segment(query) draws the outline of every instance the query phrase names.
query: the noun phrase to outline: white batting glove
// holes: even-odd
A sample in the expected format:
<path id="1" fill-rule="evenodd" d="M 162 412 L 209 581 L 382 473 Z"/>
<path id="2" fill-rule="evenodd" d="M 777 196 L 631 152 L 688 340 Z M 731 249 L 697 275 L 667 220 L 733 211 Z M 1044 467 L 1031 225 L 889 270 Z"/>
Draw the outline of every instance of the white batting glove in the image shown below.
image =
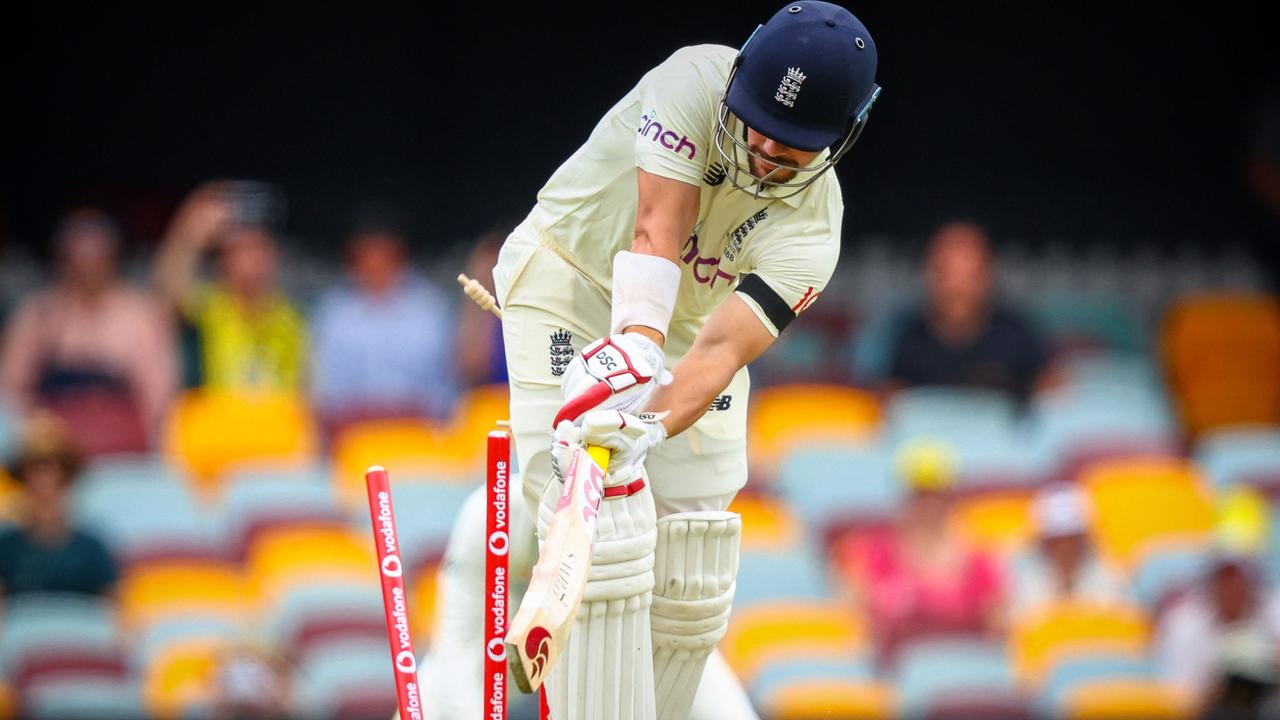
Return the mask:
<path id="1" fill-rule="evenodd" d="M 628 413 L 638 413 L 658 386 L 671 382 L 671 374 L 664 367 L 664 356 L 661 348 L 647 337 L 638 333 L 625 333 L 607 336 L 591 343 L 566 368 L 562 381 L 562 397 L 566 402 L 557 418 L 575 420 L 587 411 L 595 409 L 616 410 Z M 588 397 L 588 393 L 603 382 L 606 387 Z"/>
<path id="2" fill-rule="evenodd" d="M 608 472 L 622 482 L 629 482 L 639 475 L 649 451 L 667 438 L 667 431 L 660 421 L 665 414 L 645 413 L 639 416 L 612 410 L 589 411 L 576 423 L 564 419 L 557 427 L 553 437 L 552 464 L 557 477 L 563 481 L 563 471 L 567 466 L 574 447 L 580 444 L 605 447 L 611 451 Z"/>

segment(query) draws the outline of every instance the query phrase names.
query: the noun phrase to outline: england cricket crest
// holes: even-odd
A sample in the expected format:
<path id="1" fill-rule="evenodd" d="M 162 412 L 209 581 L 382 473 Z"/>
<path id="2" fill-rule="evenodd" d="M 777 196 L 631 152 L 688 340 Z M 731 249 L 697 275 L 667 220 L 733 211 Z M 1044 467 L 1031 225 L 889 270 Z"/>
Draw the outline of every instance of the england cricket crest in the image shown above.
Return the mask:
<path id="1" fill-rule="evenodd" d="M 550 345 L 549 349 L 550 369 L 553 376 L 558 377 L 562 376 L 567 366 L 572 360 L 576 353 L 571 344 L 572 334 L 563 328 L 550 335 Z"/>

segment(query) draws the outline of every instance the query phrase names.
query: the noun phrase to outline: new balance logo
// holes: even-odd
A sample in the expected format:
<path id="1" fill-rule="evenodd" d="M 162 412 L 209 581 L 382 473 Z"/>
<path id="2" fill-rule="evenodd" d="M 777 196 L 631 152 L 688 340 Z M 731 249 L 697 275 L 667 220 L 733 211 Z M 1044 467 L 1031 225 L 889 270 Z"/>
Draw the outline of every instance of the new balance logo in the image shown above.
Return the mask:
<path id="1" fill-rule="evenodd" d="M 704 182 L 710 186 L 717 186 L 723 183 L 727 175 L 727 170 L 720 162 L 713 162 L 707 169 L 703 177 Z"/>
<path id="2" fill-rule="evenodd" d="M 732 402 L 732 395 L 721 395 L 716 397 L 710 405 L 707 411 L 725 411 L 729 410 Z"/>

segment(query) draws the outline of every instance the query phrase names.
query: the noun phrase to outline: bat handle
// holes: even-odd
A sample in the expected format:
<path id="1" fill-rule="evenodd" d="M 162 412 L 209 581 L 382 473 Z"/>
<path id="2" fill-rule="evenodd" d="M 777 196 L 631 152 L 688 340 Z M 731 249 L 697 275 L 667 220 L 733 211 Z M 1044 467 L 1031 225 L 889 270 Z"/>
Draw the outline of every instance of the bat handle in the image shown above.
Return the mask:
<path id="1" fill-rule="evenodd" d="M 498 318 L 502 319 L 502 313 L 495 298 L 475 279 L 470 278 L 465 274 L 459 274 L 456 281 L 461 285 L 466 295 L 482 309 L 493 314 Z"/>
<path id="2" fill-rule="evenodd" d="M 592 459 L 603 471 L 607 472 L 611 453 L 611 450 L 605 447 L 589 444 L 586 448 L 589 455 Z"/>

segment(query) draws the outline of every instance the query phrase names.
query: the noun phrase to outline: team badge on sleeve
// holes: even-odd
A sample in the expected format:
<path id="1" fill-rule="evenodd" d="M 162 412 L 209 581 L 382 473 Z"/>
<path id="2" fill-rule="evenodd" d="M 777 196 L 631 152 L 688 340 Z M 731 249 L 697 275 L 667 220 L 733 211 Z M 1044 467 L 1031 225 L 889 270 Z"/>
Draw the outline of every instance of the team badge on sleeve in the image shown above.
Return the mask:
<path id="1" fill-rule="evenodd" d="M 563 328 L 549 335 L 551 342 L 549 347 L 550 369 L 553 376 L 559 377 L 563 375 L 567 366 L 574 358 L 576 353 L 571 344 L 572 334 Z"/>

